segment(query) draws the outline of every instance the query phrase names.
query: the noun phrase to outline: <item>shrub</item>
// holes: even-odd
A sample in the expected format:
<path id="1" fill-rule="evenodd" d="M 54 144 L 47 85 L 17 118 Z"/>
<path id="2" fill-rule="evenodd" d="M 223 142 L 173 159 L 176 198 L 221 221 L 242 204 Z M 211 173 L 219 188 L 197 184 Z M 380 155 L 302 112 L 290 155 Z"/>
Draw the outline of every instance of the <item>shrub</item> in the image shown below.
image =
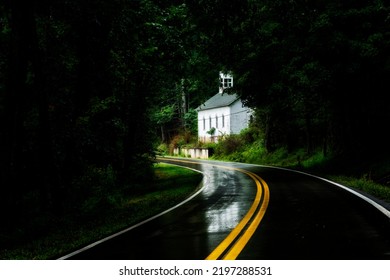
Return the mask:
<path id="1" fill-rule="evenodd" d="M 245 160 L 245 162 L 252 163 L 262 163 L 262 160 L 266 152 L 266 150 L 264 146 L 263 141 L 264 140 L 260 139 L 250 144 L 252 145 L 248 145 L 246 150 L 242 152 L 243 157 Z"/>
<path id="2" fill-rule="evenodd" d="M 105 168 L 93 166 L 92 165 L 87 167 L 85 172 L 79 179 L 74 182 L 75 190 L 73 194 L 73 201 L 75 202 L 74 206 L 80 209 L 82 214 L 87 214 L 97 212 L 104 210 L 109 203 L 107 199 L 109 197 L 109 193 L 116 187 L 117 179 L 117 174 L 110 164 Z"/>
<path id="3" fill-rule="evenodd" d="M 165 143 L 161 143 L 156 149 L 157 156 L 158 155 L 165 155 L 169 154 L 169 148 L 167 144 Z"/>
<path id="4" fill-rule="evenodd" d="M 261 133 L 259 129 L 255 127 L 250 127 L 245 129 L 240 132 L 240 136 L 243 142 L 247 144 L 251 144 L 257 141 L 262 138 L 260 135 Z"/>
<path id="5" fill-rule="evenodd" d="M 318 152 L 309 157 L 301 163 L 306 168 L 312 168 L 313 166 L 317 166 L 323 164 L 327 159 L 324 155 L 322 151 L 318 151 Z"/>
<path id="6" fill-rule="evenodd" d="M 238 151 L 243 146 L 243 142 L 239 135 L 229 135 L 222 141 L 218 143 L 217 144 L 215 148 L 215 155 L 224 157 L 222 156 L 230 155 Z"/>

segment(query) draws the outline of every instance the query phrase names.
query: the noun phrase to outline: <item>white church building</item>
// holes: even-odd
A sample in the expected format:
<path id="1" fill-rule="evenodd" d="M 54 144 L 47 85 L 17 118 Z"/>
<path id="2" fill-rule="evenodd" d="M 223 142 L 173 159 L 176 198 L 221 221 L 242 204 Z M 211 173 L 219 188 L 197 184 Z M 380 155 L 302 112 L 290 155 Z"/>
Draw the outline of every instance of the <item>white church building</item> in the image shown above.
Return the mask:
<path id="1" fill-rule="evenodd" d="M 197 108 L 198 114 L 198 137 L 200 142 L 217 142 L 218 139 L 226 135 L 237 134 L 243 129 L 248 127 L 251 117 L 253 111 L 249 108 L 244 106 L 239 98 L 236 94 L 230 94 L 224 93 L 224 89 L 233 87 L 233 76 L 229 74 L 220 73 L 220 83 L 219 92 Z"/>

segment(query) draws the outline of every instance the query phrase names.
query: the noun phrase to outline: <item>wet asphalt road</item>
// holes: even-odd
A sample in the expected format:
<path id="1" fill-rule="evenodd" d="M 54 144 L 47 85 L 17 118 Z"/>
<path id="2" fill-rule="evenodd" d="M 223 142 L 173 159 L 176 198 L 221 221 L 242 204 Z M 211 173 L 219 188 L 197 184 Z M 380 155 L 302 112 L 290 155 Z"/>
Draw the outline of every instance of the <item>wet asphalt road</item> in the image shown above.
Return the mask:
<path id="1" fill-rule="evenodd" d="M 201 192 L 191 200 L 179 207 L 123 234 L 75 254 L 67 259 L 112 260 L 136 259 L 140 260 L 205 259 L 225 238 L 237 225 L 250 209 L 256 194 L 256 184 L 249 176 L 241 172 L 216 166 L 220 165 L 240 168 L 258 174 L 268 185 L 270 193 L 269 204 L 264 217 L 254 234 L 240 254 L 237 259 L 268 259 L 275 260 L 296 259 L 300 260 L 312 259 L 316 260 L 331 259 L 390 259 L 390 217 L 388 212 L 383 213 L 369 203 L 329 182 L 310 176 L 280 169 L 234 163 L 227 163 L 208 161 L 195 161 L 195 165 L 189 161 L 174 163 L 202 171 L 205 177 Z M 167 158 L 161 161 L 171 161 Z"/>

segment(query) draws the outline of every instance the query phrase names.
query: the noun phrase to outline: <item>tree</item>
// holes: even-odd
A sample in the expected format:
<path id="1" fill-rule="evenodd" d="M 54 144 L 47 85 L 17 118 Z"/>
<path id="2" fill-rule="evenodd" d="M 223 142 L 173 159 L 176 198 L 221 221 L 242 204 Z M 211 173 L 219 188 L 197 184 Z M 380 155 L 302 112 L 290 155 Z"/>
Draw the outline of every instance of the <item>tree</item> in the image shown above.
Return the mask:
<path id="1" fill-rule="evenodd" d="M 43 213 L 50 215 L 81 208 L 91 195 L 100 195 L 99 201 L 107 200 L 106 194 L 115 188 L 121 189 L 131 188 L 136 182 L 150 178 L 153 153 L 153 129 L 149 113 L 161 93 L 169 89 L 183 77 L 186 55 L 183 36 L 187 40 L 186 31 L 185 6 L 179 3 L 148 1 L 73 1 L 20 1 L 3 1 L 0 5 L 0 115 L 2 124 L 0 130 L 1 214 L 8 222 L 18 225 L 24 220 L 33 222 L 34 218 Z M 100 179 L 105 171 L 114 181 L 108 184 Z M 106 189 L 100 193 L 96 191 L 96 184 Z M 16 213 L 11 217 L 5 213 Z"/>
<path id="2" fill-rule="evenodd" d="M 166 135 L 164 125 L 165 125 L 170 122 L 171 122 L 174 116 L 175 107 L 171 105 L 167 105 L 167 106 L 162 107 L 160 111 L 155 111 L 153 116 L 152 117 L 155 122 L 159 125 L 160 125 L 161 131 L 161 141 L 164 142 L 166 141 Z"/>
<path id="3" fill-rule="evenodd" d="M 189 15 L 187 5 L 183 3 L 172 1 L 159 2 L 145 1 L 149 8 L 149 16 L 146 25 L 151 35 L 149 41 L 155 54 L 154 58 L 158 66 L 152 70 L 156 76 L 153 83 L 153 98 L 150 113 L 152 120 L 159 128 L 162 141 L 169 142 L 171 136 L 189 129 L 193 131 L 193 122 L 196 118 L 193 109 L 197 107 L 214 93 L 217 86 L 218 67 L 212 65 L 204 51 L 203 47 L 207 38 L 198 34 L 193 21 Z"/>
<path id="4" fill-rule="evenodd" d="M 198 26 L 210 39 L 208 54 L 212 60 L 222 62 L 227 69 L 232 69 L 235 75 L 235 89 L 247 105 L 259 109 L 264 114 L 262 119 L 265 129 L 267 148 L 273 149 L 281 145 L 291 149 L 301 146 L 304 142 L 308 152 L 323 146 L 325 152 L 353 154 L 357 149 L 363 153 L 370 153 L 374 147 L 383 147 L 382 139 L 388 139 L 383 131 L 384 120 L 388 118 L 388 106 L 383 101 L 384 91 L 389 86 L 386 78 L 388 74 L 389 22 L 389 5 L 382 1 L 349 1 L 341 3 L 334 1 L 270 1 L 266 0 L 248 1 L 233 1 L 226 4 L 218 1 L 212 3 L 188 0 L 190 10 L 198 19 Z M 362 135 L 360 131 L 370 131 L 370 134 Z M 365 135 L 377 135 L 376 141 L 371 137 Z"/>
<path id="5" fill-rule="evenodd" d="M 207 85 L 214 81 L 214 75 L 208 75 L 213 69 L 210 62 L 203 53 L 203 44 L 207 38 L 199 36 L 189 15 L 187 6 L 180 1 L 118 0 L 80 1 L 6 1 L 0 2 L 0 144 L 1 154 L 0 161 L 1 189 L 0 204 L 2 216 L 12 212 L 17 214 L 7 220 L 10 224 L 8 228 L 14 228 L 26 222 L 33 224 L 36 217 L 51 217 L 74 211 L 78 214 L 88 201 L 96 201 L 92 210 L 102 209 L 110 203 L 107 198 L 111 192 L 131 193 L 133 186 L 151 179 L 156 125 L 166 131 L 170 124 L 176 131 L 178 122 L 189 124 L 188 116 L 195 117 L 192 110 L 179 117 L 179 101 L 185 92 L 188 108 L 194 108 L 212 91 Z"/>

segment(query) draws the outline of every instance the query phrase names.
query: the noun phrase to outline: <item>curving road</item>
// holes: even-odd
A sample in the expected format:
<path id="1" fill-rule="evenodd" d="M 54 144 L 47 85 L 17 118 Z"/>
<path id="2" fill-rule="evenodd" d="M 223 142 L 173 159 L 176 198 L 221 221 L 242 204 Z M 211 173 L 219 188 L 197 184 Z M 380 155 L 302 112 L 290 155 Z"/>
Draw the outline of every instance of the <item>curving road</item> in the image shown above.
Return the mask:
<path id="1" fill-rule="evenodd" d="M 185 159 L 161 158 L 158 160 L 184 166 L 198 170 L 204 174 L 204 179 L 200 190 L 192 198 L 181 205 L 134 227 L 65 256 L 60 259 L 138 259 L 142 260 L 177 259 L 312 259 L 318 260 L 329 259 L 390 259 L 390 211 L 370 200 L 366 200 L 336 184 L 314 176 L 282 169 L 254 165 Z"/>

